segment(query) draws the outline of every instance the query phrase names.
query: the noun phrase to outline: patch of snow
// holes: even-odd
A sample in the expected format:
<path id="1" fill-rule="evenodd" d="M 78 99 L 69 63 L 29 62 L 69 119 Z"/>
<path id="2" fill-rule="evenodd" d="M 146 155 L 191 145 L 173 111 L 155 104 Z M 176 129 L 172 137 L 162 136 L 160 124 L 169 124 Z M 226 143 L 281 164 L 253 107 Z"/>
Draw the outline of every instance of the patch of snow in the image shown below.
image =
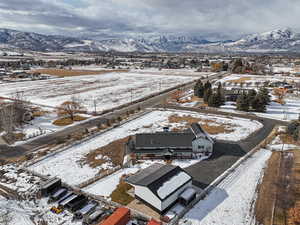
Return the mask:
<path id="1" fill-rule="evenodd" d="M 158 194 L 160 198 L 164 199 L 166 197 L 171 193 L 183 185 L 191 179 L 191 176 L 184 172 L 179 172 L 178 174 L 174 176 L 163 184 L 162 186 L 158 188 L 157 193 Z"/>
<path id="2" fill-rule="evenodd" d="M 237 169 L 218 185 L 209 195 L 194 206 L 184 217 L 179 224 L 187 224 L 189 223 L 195 225 L 210 225 L 214 224 L 223 225 L 230 225 L 234 224 L 243 225 L 255 225 L 255 220 L 251 212 L 253 201 L 256 197 L 256 188 L 263 174 L 263 170 L 267 161 L 271 155 L 271 151 L 261 149 L 237 168 Z"/>

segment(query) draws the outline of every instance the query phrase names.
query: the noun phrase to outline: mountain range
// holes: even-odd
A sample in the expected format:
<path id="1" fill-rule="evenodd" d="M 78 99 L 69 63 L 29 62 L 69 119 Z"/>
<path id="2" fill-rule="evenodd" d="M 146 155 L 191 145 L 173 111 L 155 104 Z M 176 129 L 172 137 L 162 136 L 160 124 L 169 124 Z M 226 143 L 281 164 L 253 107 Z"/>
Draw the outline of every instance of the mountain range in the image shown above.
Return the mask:
<path id="1" fill-rule="evenodd" d="M 130 38 L 121 38 L 101 40 L 92 40 L 54 35 L 46 35 L 29 32 L 25 32 L 7 29 L 0 29 L 0 50 L 5 51 L 31 51 L 54 52 L 58 51 L 67 52 L 99 52 L 104 51 L 137 52 L 280 52 L 300 52 L 300 34 L 295 33 L 291 29 L 285 28 L 263 33 L 248 35 L 238 40 L 233 41 L 229 40 L 212 42 L 193 36 L 159 35 L 161 36 Z"/>

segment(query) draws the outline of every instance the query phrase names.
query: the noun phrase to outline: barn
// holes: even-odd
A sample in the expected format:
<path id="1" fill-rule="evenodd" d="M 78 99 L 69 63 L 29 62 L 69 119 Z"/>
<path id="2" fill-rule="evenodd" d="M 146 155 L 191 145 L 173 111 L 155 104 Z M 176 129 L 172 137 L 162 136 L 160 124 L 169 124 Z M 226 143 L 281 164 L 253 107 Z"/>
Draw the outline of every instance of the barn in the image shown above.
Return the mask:
<path id="1" fill-rule="evenodd" d="M 167 159 L 172 158 L 194 158 L 201 154 L 209 155 L 212 153 L 214 141 L 212 139 L 202 128 L 199 124 L 193 123 L 190 128 L 184 131 L 176 132 L 171 132 L 167 129 L 163 132 L 149 133 L 145 133 L 137 134 L 133 137 L 129 139 L 128 143 L 126 145 L 128 151 L 134 154 L 137 158 L 148 157 L 158 157 Z"/>
<path id="2" fill-rule="evenodd" d="M 188 188 L 192 186 L 192 177 L 182 169 L 178 166 L 160 164 L 156 163 L 149 167 L 127 178 L 126 182 L 133 186 L 135 190 L 135 197 L 149 207 L 158 212 L 162 214 L 172 207 L 179 199 L 180 195 Z"/>

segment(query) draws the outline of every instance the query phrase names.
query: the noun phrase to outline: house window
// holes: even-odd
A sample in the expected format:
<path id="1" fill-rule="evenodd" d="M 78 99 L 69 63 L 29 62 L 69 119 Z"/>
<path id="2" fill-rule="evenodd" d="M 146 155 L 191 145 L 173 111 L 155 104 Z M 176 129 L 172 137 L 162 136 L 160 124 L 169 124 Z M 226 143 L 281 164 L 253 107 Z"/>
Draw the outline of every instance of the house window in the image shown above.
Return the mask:
<path id="1" fill-rule="evenodd" d="M 200 146 L 199 144 L 198 149 L 199 150 L 205 149 L 204 148 L 204 146 Z"/>

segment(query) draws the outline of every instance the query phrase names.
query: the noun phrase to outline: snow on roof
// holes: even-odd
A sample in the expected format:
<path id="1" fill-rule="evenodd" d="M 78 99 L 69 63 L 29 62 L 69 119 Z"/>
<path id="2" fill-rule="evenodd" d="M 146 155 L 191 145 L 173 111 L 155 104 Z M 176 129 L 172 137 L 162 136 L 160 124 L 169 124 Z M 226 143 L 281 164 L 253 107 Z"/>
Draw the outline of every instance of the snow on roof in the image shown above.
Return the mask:
<path id="1" fill-rule="evenodd" d="M 169 195 L 169 194 L 174 192 L 175 190 L 179 188 L 191 179 L 191 177 L 186 173 L 182 171 L 181 172 L 174 176 L 163 184 L 157 191 L 157 193 L 161 199 L 163 199 Z"/>

